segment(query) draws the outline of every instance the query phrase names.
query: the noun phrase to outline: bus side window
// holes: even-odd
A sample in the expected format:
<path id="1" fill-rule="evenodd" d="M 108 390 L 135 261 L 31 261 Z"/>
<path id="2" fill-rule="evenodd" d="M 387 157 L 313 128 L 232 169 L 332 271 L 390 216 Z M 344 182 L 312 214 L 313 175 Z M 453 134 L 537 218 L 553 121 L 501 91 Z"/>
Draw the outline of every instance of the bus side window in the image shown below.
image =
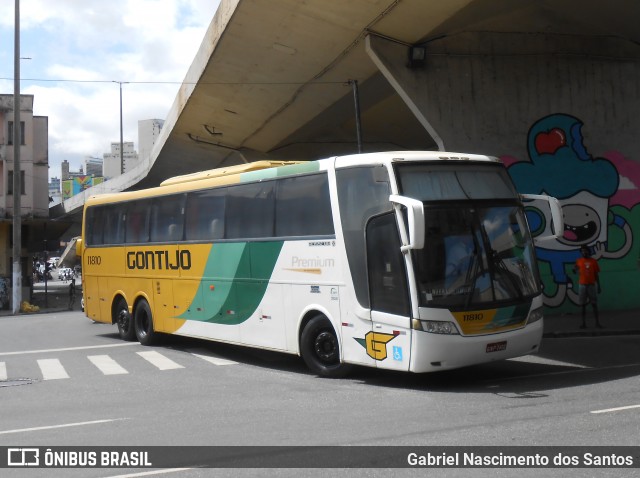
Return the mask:
<path id="1" fill-rule="evenodd" d="M 171 195 L 155 199 L 152 206 L 150 232 L 150 240 L 153 242 L 176 242 L 182 240 L 183 232 L 183 217 L 184 195 Z"/>
<path id="2" fill-rule="evenodd" d="M 126 243 L 137 243 L 148 242 L 149 238 L 149 222 L 148 220 L 150 207 L 151 205 L 149 200 L 142 200 L 129 203 L 126 216 Z"/>
<path id="3" fill-rule="evenodd" d="M 383 170 L 378 167 L 367 166 L 341 169 L 336 171 L 339 206 L 347 256 L 357 299 L 361 306 L 370 308 L 369 291 L 369 280 L 367 276 L 366 251 L 365 236 L 364 231 L 368 220 L 375 215 L 391 211 L 392 207 L 389 199 L 390 189 L 389 182 L 383 182 Z"/>
<path id="4" fill-rule="evenodd" d="M 87 239 L 87 245 L 99 245 L 103 244 L 103 237 L 104 219 L 105 207 L 92 207 L 87 210 L 86 217 L 85 232 Z"/>
<path id="5" fill-rule="evenodd" d="M 224 237 L 224 225 L 222 219 L 213 219 L 210 224 L 209 231 L 209 239 L 220 239 Z"/>
<path id="6" fill-rule="evenodd" d="M 229 187 L 226 205 L 226 220 L 225 239 L 246 239 L 274 237 L 275 200 L 274 181 L 258 182 Z"/>
<path id="7" fill-rule="evenodd" d="M 124 241 L 124 217 L 123 210 L 124 208 L 117 204 L 106 207 L 105 211 L 104 224 L 104 244 L 122 244 Z"/>
<path id="8" fill-rule="evenodd" d="M 369 281 L 371 308 L 378 311 L 407 316 L 410 312 L 409 298 L 405 267 L 401 249 L 401 243 L 394 213 L 388 213 L 373 218 L 369 222 L 366 229 L 367 257 L 367 266 Z"/>
<path id="9" fill-rule="evenodd" d="M 277 185 L 275 219 L 275 233 L 277 237 L 290 236 L 307 236 L 334 235 L 334 230 L 329 193 L 327 173 L 281 179 Z"/>
<path id="10" fill-rule="evenodd" d="M 213 239 L 220 239 L 224 237 L 225 196 L 227 187 L 222 189 L 199 191 L 189 193 L 187 197 L 185 225 L 186 240 L 194 240 L 205 241 Z"/>

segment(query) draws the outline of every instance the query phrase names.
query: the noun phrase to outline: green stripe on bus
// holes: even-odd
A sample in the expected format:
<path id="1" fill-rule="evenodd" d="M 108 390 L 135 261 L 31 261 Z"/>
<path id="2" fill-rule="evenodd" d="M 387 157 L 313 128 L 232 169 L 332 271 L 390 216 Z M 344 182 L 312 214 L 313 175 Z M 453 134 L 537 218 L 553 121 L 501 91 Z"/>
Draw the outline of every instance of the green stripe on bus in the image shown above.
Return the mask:
<path id="1" fill-rule="evenodd" d="M 316 161 L 311 161 L 304 163 L 291 165 L 248 172 L 240 174 L 240 182 L 247 182 L 286 176 L 319 171 L 320 164 Z"/>
<path id="2" fill-rule="evenodd" d="M 220 324 L 237 325 L 244 322 L 255 312 L 263 298 L 283 244 L 282 240 L 275 242 L 229 243 L 214 244 L 209 255 L 200 285 L 189 309 L 197 309 L 196 304 L 202 304 L 203 313 L 184 312 L 179 318 L 189 320 L 197 320 Z"/>

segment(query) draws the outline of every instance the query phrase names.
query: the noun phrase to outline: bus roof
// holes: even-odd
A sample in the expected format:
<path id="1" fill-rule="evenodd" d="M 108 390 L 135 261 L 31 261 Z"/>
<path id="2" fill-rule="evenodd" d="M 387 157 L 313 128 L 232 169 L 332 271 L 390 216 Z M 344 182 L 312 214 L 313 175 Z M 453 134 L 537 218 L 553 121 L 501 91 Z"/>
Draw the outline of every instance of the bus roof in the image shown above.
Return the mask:
<path id="1" fill-rule="evenodd" d="M 174 177 L 168 179 L 159 184 L 162 186 L 166 186 L 195 181 L 238 174 L 253 171 L 277 167 L 304 163 L 306 161 L 275 161 L 264 160 L 254 162 L 203 171 Z"/>
<path id="2" fill-rule="evenodd" d="M 142 190 L 94 195 L 87 199 L 86 205 L 100 204 L 124 201 L 148 196 L 169 194 L 209 187 L 213 187 L 311 172 L 325 169 L 328 162 L 339 168 L 370 164 L 393 163 L 417 161 L 440 161 L 463 162 L 471 161 L 482 162 L 499 162 L 498 158 L 482 155 L 436 151 L 387 151 L 383 152 L 365 153 L 330 157 L 313 161 L 280 161 L 264 160 L 198 172 L 174 177 L 165 180 L 157 187 Z"/>

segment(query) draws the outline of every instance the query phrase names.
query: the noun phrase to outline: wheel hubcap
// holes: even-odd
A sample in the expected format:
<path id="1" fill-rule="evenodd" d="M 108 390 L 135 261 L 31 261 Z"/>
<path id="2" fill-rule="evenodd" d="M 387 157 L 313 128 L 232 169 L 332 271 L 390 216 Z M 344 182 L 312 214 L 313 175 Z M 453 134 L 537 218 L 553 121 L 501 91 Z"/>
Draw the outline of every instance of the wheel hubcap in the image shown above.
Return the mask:
<path id="1" fill-rule="evenodd" d="M 337 359 L 337 345 L 335 337 L 330 333 L 325 331 L 320 333 L 317 337 L 315 343 L 315 351 L 318 357 L 323 361 L 329 363 L 334 363 Z"/>

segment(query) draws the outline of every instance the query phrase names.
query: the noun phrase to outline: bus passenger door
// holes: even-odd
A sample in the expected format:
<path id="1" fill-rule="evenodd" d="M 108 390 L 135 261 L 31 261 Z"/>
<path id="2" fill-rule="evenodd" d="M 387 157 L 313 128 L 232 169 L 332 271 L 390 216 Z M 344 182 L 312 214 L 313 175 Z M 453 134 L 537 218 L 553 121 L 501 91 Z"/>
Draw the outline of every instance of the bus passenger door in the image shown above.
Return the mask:
<path id="1" fill-rule="evenodd" d="M 99 298 L 98 277 L 86 275 L 83 279 L 84 283 L 85 305 L 86 316 L 95 321 L 109 323 L 111 323 L 111 316 L 105 317 L 101 317 L 99 307 L 100 302 Z"/>
<path id="2" fill-rule="evenodd" d="M 366 341 L 368 354 L 374 358 L 378 368 L 401 370 L 409 370 L 411 336 L 410 301 L 404 257 L 400 249 L 401 243 L 394 212 L 373 217 L 368 223 L 366 228 L 367 258 L 372 323 L 373 329 Z"/>

